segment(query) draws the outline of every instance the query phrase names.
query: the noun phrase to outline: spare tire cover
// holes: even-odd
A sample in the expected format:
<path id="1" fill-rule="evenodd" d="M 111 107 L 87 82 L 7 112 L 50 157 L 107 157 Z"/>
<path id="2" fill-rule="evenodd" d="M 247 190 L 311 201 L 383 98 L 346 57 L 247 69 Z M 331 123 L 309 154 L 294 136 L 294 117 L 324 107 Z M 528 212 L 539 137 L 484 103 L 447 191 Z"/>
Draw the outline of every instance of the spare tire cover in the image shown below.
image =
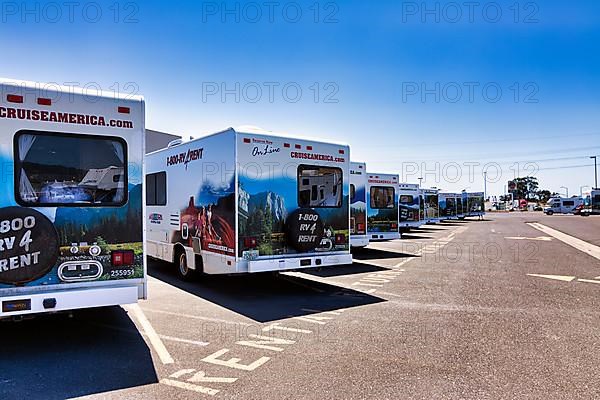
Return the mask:
<path id="1" fill-rule="evenodd" d="M 18 207 L 0 208 L 0 283 L 17 285 L 27 283 L 40 278 L 47 274 L 55 265 L 59 255 L 59 244 L 57 232 L 52 222 L 41 213 L 33 209 Z"/>
<path id="2" fill-rule="evenodd" d="M 293 212 L 288 216 L 286 224 L 286 235 L 288 244 L 299 252 L 308 252 L 313 250 L 318 247 L 324 234 L 324 224 L 320 216 L 314 209 L 304 208 Z"/>

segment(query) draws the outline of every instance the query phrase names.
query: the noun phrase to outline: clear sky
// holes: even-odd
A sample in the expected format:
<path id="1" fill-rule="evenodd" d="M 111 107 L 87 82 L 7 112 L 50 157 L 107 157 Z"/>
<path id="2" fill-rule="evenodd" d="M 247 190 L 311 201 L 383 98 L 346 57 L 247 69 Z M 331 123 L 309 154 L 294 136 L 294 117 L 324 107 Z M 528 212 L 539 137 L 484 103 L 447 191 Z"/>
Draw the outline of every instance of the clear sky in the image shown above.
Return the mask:
<path id="1" fill-rule="evenodd" d="M 145 95 L 147 103 L 147 128 L 195 137 L 231 126 L 252 125 L 272 130 L 350 143 L 354 160 L 367 162 L 370 171 L 400 173 L 402 180 L 416 182 L 423 175 L 423 185 L 452 190 L 483 190 L 482 167 L 488 163 L 488 194 L 501 194 L 506 181 L 531 169 L 545 189 L 576 194 L 582 185 L 593 185 L 593 162 L 588 156 L 600 153 L 600 2 L 596 1 L 409 1 L 356 1 L 156 2 L 109 1 L 76 3 L 2 2 L 1 13 L 2 58 L 0 75 L 4 77 L 65 84 L 70 82 Z"/>

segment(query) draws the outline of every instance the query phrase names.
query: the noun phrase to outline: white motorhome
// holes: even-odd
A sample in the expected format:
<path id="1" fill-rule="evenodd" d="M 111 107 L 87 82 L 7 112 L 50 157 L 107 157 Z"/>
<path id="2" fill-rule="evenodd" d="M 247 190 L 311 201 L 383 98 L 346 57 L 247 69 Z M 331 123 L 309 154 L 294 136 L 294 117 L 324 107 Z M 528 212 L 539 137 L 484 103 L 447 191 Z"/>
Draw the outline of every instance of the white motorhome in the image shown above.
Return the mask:
<path id="1" fill-rule="evenodd" d="M 421 202 L 420 189 L 418 184 L 400 183 L 398 187 L 399 191 L 399 230 L 410 230 L 410 228 L 416 228 L 424 223 L 420 216 Z"/>
<path id="2" fill-rule="evenodd" d="M 431 188 L 429 189 L 421 189 L 421 220 L 428 224 L 434 224 L 440 222 L 439 203 L 439 190 Z"/>
<path id="3" fill-rule="evenodd" d="M 482 192 L 468 192 L 467 195 L 467 208 L 468 212 L 467 216 L 472 217 L 483 217 L 485 214 L 485 203 L 484 198 L 485 194 Z"/>
<path id="4" fill-rule="evenodd" d="M 147 157 L 147 211 L 149 222 L 147 233 L 148 256 L 175 263 L 181 279 L 190 279 L 197 271 L 209 274 L 228 274 L 294 270 L 352 263 L 350 251 L 350 167 L 349 146 L 281 136 L 255 128 L 231 129 L 182 143 L 151 153 Z"/>
<path id="5" fill-rule="evenodd" d="M 350 230 L 351 242 L 351 247 L 366 247 L 369 243 L 369 238 L 367 234 L 367 220 L 366 213 L 367 193 L 366 195 L 367 180 L 366 163 L 361 163 L 351 162 L 350 171 L 350 196 L 351 218 Z"/>
<path id="6" fill-rule="evenodd" d="M 600 189 L 594 189 L 583 194 L 583 199 L 584 203 L 580 214 L 584 216 L 595 215 L 600 215 Z"/>
<path id="7" fill-rule="evenodd" d="M 584 205 L 584 199 L 581 197 L 574 197 L 568 198 L 558 197 L 554 197 L 547 202 L 547 206 L 543 209 L 544 213 L 548 215 L 559 214 L 565 214 L 574 213 L 578 206 Z"/>
<path id="8" fill-rule="evenodd" d="M 81 89 L 67 88 L 31 82 L 0 80 L 0 162 L 10 171 L 0 183 L 0 318 L 15 317 L 31 314 L 134 303 L 146 297 L 146 269 L 144 253 L 143 205 L 144 102 L 141 97 L 122 97 L 109 93 L 92 96 Z"/>
<path id="9" fill-rule="evenodd" d="M 398 200 L 398 190 L 399 176 L 391 174 L 370 173 L 369 171 L 367 185 L 367 225 L 369 240 L 374 241 L 391 240 L 400 238 L 400 234 L 398 230 L 398 219 L 399 215 Z"/>
<path id="10" fill-rule="evenodd" d="M 458 219 L 457 199 L 459 195 L 455 193 L 445 193 L 439 192 L 439 200 L 440 220 L 454 220 Z"/>

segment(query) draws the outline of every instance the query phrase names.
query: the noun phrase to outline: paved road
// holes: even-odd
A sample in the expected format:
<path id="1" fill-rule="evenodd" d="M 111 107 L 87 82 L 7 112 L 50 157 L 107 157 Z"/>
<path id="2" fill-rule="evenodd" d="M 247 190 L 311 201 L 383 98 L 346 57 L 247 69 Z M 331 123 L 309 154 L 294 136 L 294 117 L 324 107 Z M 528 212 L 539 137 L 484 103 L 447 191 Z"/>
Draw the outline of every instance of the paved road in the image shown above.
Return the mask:
<path id="1" fill-rule="evenodd" d="M 600 397 L 600 337 L 599 320 L 600 260 L 530 225 L 535 222 L 597 245 L 600 218 L 545 216 L 539 213 L 489 214 L 486 221 L 459 221 L 424 227 L 397 241 L 376 244 L 355 254 L 354 265 L 305 273 L 240 277 L 211 277 L 196 283 L 180 283 L 169 265 L 153 262 L 150 266 L 150 300 L 125 310 L 119 307 L 75 313 L 75 317 L 57 316 L 0 325 L 0 398 L 59 398 L 85 396 L 92 398 L 187 399 L 210 398 L 258 399 L 516 399 L 588 399 Z M 148 331 L 140 318 L 147 318 L 153 331 Z M 156 338 L 164 345 L 164 350 L 155 348 Z"/>

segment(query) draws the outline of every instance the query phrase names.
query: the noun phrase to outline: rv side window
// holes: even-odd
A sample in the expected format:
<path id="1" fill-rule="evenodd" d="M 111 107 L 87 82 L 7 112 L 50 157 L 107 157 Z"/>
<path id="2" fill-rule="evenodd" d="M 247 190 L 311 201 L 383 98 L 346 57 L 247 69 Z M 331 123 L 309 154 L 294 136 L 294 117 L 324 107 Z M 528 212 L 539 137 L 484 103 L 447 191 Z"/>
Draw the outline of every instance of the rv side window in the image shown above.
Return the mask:
<path id="1" fill-rule="evenodd" d="M 123 139 L 115 137 L 35 131 L 21 131 L 14 136 L 15 167 L 15 188 L 16 200 L 20 205 L 28 207 L 46 207 L 69 206 L 91 207 L 100 206 L 121 206 L 127 203 L 128 194 L 127 169 L 127 146 Z"/>
<path id="2" fill-rule="evenodd" d="M 401 195 L 400 198 L 400 203 L 403 204 L 413 204 L 414 202 L 414 197 L 410 195 Z"/>
<path id="3" fill-rule="evenodd" d="M 372 209 L 390 209 L 395 207 L 395 189 L 392 187 L 385 187 L 375 186 L 370 188 L 370 205 Z"/>
<path id="4" fill-rule="evenodd" d="M 568 200 L 570 201 L 565 201 L 563 202 L 563 206 L 568 207 L 572 207 L 576 204 L 574 203 L 576 202 Z"/>
<path id="5" fill-rule="evenodd" d="M 165 206 L 167 202 L 167 198 L 166 191 L 167 193 L 166 182 L 166 172 L 161 172 L 157 173 L 149 174 L 146 177 L 146 204 L 149 206 Z"/>
<path id="6" fill-rule="evenodd" d="M 343 182 L 343 171 L 339 168 L 304 165 L 300 165 L 297 170 L 298 192 L 298 203 L 299 207 L 315 208 L 338 208 L 342 206 L 342 200 L 343 192 L 342 188 Z"/>

